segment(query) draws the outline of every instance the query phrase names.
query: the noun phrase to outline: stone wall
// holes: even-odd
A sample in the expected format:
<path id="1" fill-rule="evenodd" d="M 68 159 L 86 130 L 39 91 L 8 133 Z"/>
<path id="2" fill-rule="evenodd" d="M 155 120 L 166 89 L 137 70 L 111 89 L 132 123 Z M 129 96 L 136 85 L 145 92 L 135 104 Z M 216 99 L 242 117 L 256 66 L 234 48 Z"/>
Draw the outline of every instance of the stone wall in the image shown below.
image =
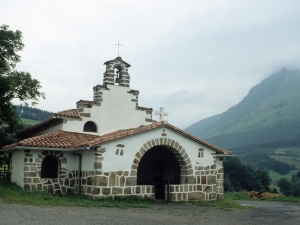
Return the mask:
<path id="1" fill-rule="evenodd" d="M 170 201 L 177 201 L 201 200 L 210 201 L 214 201 L 218 198 L 223 198 L 224 194 L 223 183 L 224 176 L 223 167 L 216 169 L 216 154 L 212 153 L 214 163 L 210 166 L 204 167 L 198 164 L 193 168 L 189 157 L 181 145 L 175 141 L 167 138 L 160 138 L 151 140 L 144 144 L 142 148 L 136 153 L 130 171 L 114 171 L 102 172 L 103 154 L 107 149 L 99 147 L 94 149 L 94 169 L 89 171 L 81 171 L 81 193 L 94 198 L 99 198 L 109 196 L 132 195 L 136 195 L 144 197 L 155 197 L 155 189 L 153 185 L 137 185 L 137 172 L 139 163 L 144 154 L 153 147 L 159 145 L 166 147 L 175 155 L 180 165 L 181 177 L 180 184 L 176 185 L 170 185 Z M 68 193 L 77 193 L 77 171 L 74 170 L 70 171 L 63 167 L 67 163 L 67 159 L 62 151 L 42 151 L 35 159 L 29 150 L 25 150 L 24 183 L 24 189 L 29 190 L 43 190 L 53 194 L 60 194 L 64 195 Z M 48 155 L 52 155 L 59 161 L 59 170 L 57 178 L 41 178 L 41 168 L 43 159 Z M 167 184 L 165 187 L 165 197 L 167 200 Z"/>
<path id="2" fill-rule="evenodd" d="M 198 166 L 196 169 L 195 184 L 189 183 L 191 184 L 171 185 L 169 186 L 170 198 L 171 201 L 183 201 L 196 200 L 211 201 L 215 201 L 220 198 L 224 198 L 223 185 L 223 168 L 218 169 L 214 169 L 215 165 L 210 166 L 212 167 L 206 166 L 208 167 L 204 167 Z M 166 184 L 165 189 L 165 199 L 167 200 L 168 187 Z"/>
<path id="3" fill-rule="evenodd" d="M 94 151 L 94 155 L 95 159 L 94 164 L 94 171 L 82 171 L 81 184 L 81 192 L 86 195 L 95 198 L 103 197 L 108 196 L 131 195 L 137 195 L 149 197 L 154 197 L 155 189 L 154 191 L 154 186 L 149 185 L 143 186 L 136 186 L 136 174 L 137 176 L 136 168 L 130 171 L 117 171 L 103 172 L 102 169 L 103 153 L 105 153 L 105 148 L 98 147 Z"/>
<path id="4" fill-rule="evenodd" d="M 67 170 L 63 167 L 67 162 L 67 158 L 65 157 L 63 152 L 59 151 L 44 151 L 39 154 L 37 158 L 34 158 L 30 150 L 24 150 L 25 154 L 24 163 L 25 161 L 24 172 L 24 189 L 33 191 L 34 190 L 43 190 L 52 194 L 63 195 L 70 193 L 74 193 L 76 188 L 77 180 L 76 172 Z M 52 155 L 56 157 L 58 161 L 59 165 L 58 178 L 41 178 L 41 168 L 43 159 L 48 155 Z"/>
<path id="5" fill-rule="evenodd" d="M 118 171 L 106 172 L 101 175 L 93 175 L 96 174 L 92 171 L 83 171 L 82 181 L 81 192 L 86 195 L 95 198 L 110 196 L 131 195 L 138 195 L 144 197 L 154 197 L 155 192 L 154 187 L 150 185 L 136 186 L 136 177 L 131 177 L 129 171 Z"/>

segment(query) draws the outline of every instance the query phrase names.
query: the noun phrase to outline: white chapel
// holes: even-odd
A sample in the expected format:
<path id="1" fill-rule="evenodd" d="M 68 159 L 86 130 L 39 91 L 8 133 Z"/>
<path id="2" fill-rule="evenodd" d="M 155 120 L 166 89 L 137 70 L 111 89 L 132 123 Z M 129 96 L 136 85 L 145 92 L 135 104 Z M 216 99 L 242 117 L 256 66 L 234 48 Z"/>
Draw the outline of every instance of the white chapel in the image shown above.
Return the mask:
<path id="1" fill-rule="evenodd" d="M 223 158 L 233 154 L 196 137 L 168 123 L 163 117 L 167 115 L 162 107 L 157 113 L 160 117 L 160 122 L 152 119 L 153 109 L 144 107 L 138 105 L 139 90 L 130 89 L 130 78 L 129 69 L 131 65 L 118 57 L 104 63 L 106 67 L 103 78 L 103 84 L 93 86 L 93 100 L 79 100 L 76 104 L 76 108 L 58 112 L 45 120 L 24 130 L 17 135 L 19 141 L 0 150 L 1 151 L 12 151 L 12 170 L 11 181 L 27 190 L 41 190 L 60 195 L 76 193 L 81 193 L 94 198 L 100 198 L 108 196 L 121 196 L 134 195 L 175 201 L 204 200 L 213 201 L 224 196 L 223 182 L 224 178 Z"/>

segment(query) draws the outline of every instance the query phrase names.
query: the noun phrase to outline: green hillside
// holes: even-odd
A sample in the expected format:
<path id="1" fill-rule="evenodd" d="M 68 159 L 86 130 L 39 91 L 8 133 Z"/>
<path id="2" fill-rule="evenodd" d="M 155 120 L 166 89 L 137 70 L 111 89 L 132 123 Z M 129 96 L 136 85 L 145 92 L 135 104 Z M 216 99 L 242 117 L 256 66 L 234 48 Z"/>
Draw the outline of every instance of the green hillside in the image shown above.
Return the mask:
<path id="1" fill-rule="evenodd" d="M 31 107 L 19 105 L 17 107 L 16 105 L 17 112 L 19 117 L 22 118 L 33 120 L 36 120 L 41 121 L 53 115 L 53 113 L 45 110 L 38 109 L 38 108 Z"/>
<path id="2" fill-rule="evenodd" d="M 41 121 L 28 119 L 24 118 L 21 118 L 21 120 L 23 123 L 25 128 L 31 126 L 40 122 Z"/>
<path id="3" fill-rule="evenodd" d="M 200 121 L 186 128 L 186 131 L 221 147 L 227 149 L 238 149 L 247 146 L 269 147 L 296 146 L 300 143 L 300 96 L 300 71 L 296 70 L 290 70 L 283 68 L 279 72 L 272 75 L 264 80 L 259 84 L 253 87 L 245 98 L 238 104 L 232 107 L 223 113 Z"/>
<path id="4" fill-rule="evenodd" d="M 293 165 L 295 165 L 296 169 L 300 170 L 300 148 L 298 147 L 288 147 L 286 148 L 279 148 L 273 151 L 274 152 L 268 155 L 272 158 L 272 159 Z"/>
<path id="5" fill-rule="evenodd" d="M 269 176 L 270 176 L 272 180 L 272 184 L 275 185 L 278 183 L 279 179 L 283 178 L 287 178 L 288 180 L 292 180 L 292 176 L 296 174 L 299 170 L 290 170 L 290 172 L 284 175 L 283 175 L 272 170 L 269 170 Z"/>

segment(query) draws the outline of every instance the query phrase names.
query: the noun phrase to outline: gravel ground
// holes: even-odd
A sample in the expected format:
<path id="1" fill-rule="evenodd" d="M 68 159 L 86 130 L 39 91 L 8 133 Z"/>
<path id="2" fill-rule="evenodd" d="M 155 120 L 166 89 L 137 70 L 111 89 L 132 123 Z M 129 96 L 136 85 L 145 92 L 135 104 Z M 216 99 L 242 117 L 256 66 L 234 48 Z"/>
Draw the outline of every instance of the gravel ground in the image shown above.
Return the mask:
<path id="1" fill-rule="evenodd" d="M 0 200 L 0 224 L 39 224 L 75 224 L 130 224 L 134 225 L 145 224 L 170 224 L 174 225 L 181 224 L 219 224 L 217 225 L 226 224 L 288 224 L 300 225 L 300 204 L 298 203 L 255 201 L 239 201 L 241 204 L 254 206 L 257 208 L 245 209 L 235 209 L 231 211 L 223 211 L 215 208 L 196 206 L 189 204 L 156 204 L 147 209 L 132 208 L 128 209 L 110 208 L 59 207 L 36 206 L 17 204 L 7 204 Z"/>

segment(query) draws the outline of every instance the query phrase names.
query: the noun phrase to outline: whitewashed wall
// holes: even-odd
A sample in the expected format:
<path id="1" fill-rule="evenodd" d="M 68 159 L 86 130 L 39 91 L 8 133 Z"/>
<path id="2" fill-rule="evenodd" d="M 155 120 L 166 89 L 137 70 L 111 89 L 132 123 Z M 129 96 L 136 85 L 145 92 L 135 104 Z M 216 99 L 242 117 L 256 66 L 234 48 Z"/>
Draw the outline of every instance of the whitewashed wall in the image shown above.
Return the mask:
<path id="1" fill-rule="evenodd" d="M 24 150 L 15 150 L 14 152 L 13 150 L 12 161 L 12 169 L 11 182 L 14 183 L 15 183 L 20 186 L 23 187 L 24 183 L 24 154 L 25 156 Z"/>
<path id="2" fill-rule="evenodd" d="M 69 120 L 63 125 L 63 129 L 69 131 L 79 132 L 83 132 L 83 128 L 84 124 L 88 121 L 92 121 L 97 124 L 98 130 L 98 134 L 93 133 L 96 135 L 101 135 L 122 129 L 134 128 L 143 125 L 148 125 L 152 122 L 146 122 L 145 120 L 146 118 L 151 119 L 151 114 L 146 114 L 146 111 L 136 110 L 136 103 L 131 100 L 137 98 L 132 94 L 126 92 L 130 91 L 130 88 L 126 87 L 112 85 L 108 85 L 109 90 L 103 90 L 103 92 L 101 106 L 97 106 L 95 105 L 91 108 L 85 108 L 83 113 L 90 113 L 92 117 L 82 117 L 82 121 L 74 120 Z M 94 134 L 89 132 L 88 132 L 90 134 Z"/>
<path id="3" fill-rule="evenodd" d="M 82 154 L 82 171 L 90 171 L 94 170 L 94 160 L 95 162 L 94 150 L 90 149 L 91 150 L 86 150 L 81 152 L 77 152 Z M 77 166 L 76 170 L 78 170 L 78 164 L 76 164 Z M 77 158 L 77 163 L 78 161 L 78 156 Z"/>
<path id="4" fill-rule="evenodd" d="M 103 144 L 101 147 L 105 148 L 106 151 L 103 155 L 104 159 L 102 163 L 102 168 L 103 172 L 110 171 L 131 171 L 131 166 L 136 154 L 147 141 L 158 138 L 162 138 L 161 134 L 164 129 L 167 136 L 164 137 L 174 140 L 179 143 L 185 150 L 191 160 L 192 168 L 195 168 L 196 164 L 202 166 L 210 166 L 214 163 L 214 159 L 211 153 L 215 153 L 215 151 L 210 149 L 167 128 L 159 128 L 157 129 L 129 137 L 125 139 L 121 139 L 108 143 Z M 203 147 L 204 151 L 204 158 L 198 158 L 198 149 Z M 116 155 L 116 149 L 123 149 L 124 153 L 123 156 Z M 123 144 L 125 147 L 121 148 L 119 147 L 115 147 L 119 144 Z"/>

